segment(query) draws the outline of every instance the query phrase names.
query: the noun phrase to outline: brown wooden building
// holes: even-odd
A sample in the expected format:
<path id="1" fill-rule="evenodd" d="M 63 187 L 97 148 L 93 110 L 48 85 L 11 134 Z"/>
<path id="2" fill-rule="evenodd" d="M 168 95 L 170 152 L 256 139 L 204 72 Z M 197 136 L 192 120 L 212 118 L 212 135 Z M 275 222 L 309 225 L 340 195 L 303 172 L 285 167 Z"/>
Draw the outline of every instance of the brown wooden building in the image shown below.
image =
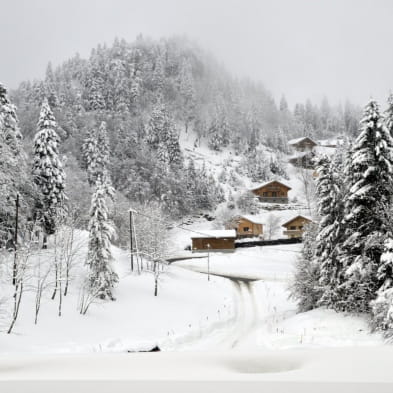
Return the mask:
<path id="1" fill-rule="evenodd" d="M 276 203 L 288 203 L 288 192 L 292 188 L 278 181 L 274 180 L 263 184 L 251 190 L 259 199 L 261 202 Z"/>
<path id="2" fill-rule="evenodd" d="M 261 220 L 256 217 L 248 215 L 246 216 L 240 216 L 235 218 L 226 224 L 226 229 L 235 229 L 236 231 L 237 238 L 257 237 L 263 237 L 263 224 Z"/>
<path id="3" fill-rule="evenodd" d="M 220 230 L 200 231 L 203 233 L 193 235 L 191 239 L 192 241 L 192 252 L 204 251 L 204 252 L 208 250 L 213 251 L 234 251 L 235 247 L 234 242 L 236 238 L 236 231 L 232 229 L 233 230 Z"/>
<path id="4" fill-rule="evenodd" d="M 300 215 L 299 215 L 281 225 L 287 229 L 283 231 L 284 236 L 285 235 L 289 237 L 287 238 L 301 238 L 303 234 L 304 230 L 304 226 L 314 221 L 311 220 L 313 219 Z"/>
<path id="5" fill-rule="evenodd" d="M 313 150 L 314 147 L 318 144 L 310 138 L 308 137 L 300 137 L 302 138 L 293 139 L 287 142 L 294 150 L 301 152 L 309 151 Z"/>

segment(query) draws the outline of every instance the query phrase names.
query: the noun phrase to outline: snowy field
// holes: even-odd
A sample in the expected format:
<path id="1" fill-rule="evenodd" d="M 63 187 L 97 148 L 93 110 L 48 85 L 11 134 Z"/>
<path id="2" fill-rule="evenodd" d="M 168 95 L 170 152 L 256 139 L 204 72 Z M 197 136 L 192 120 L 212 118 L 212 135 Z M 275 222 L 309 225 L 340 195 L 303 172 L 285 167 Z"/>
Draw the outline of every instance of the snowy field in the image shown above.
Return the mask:
<path id="1" fill-rule="evenodd" d="M 234 253 L 211 253 L 209 266 L 212 277 L 218 275 L 226 277 L 233 283 L 237 296 L 236 301 L 238 313 L 234 325 L 225 331 L 205 339 L 190 345 L 192 349 L 205 349 L 214 348 L 252 350 L 258 348 L 262 350 L 273 349 L 338 347 L 345 346 L 367 346 L 380 345 L 384 342 L 378 334 L 370 334 L 366 317 L 346 314 L 324 309 L 319 309 L 304 313 L 296 314 L 296 305 L 289 297 L 288 289 L 296 258 L 302 244 L 293 245 L 268 246 L 237 249 Z M 207 273 L 207 257 L 203 258 L 180 261 L 174 264 L 194 271 Z M 227 340 L 223 340 L 223 336 L 227 336 Z"/>
<path id="2" fill-rule="evenodd" d="M 12 334 L 5 334 L 9 321 L 9 316 L 3 316 L 0 337 L 1 354 L 18 352 L 51 353 L 99 352 L 113 351 L 118 352 L 149 349 L 158 344 L 163 348 L 167 347 L 171 348 L 176 347 L 190 336 L 194 339 L 225 323 L 233 317 L 232 285 L 226 280 L 215 276 L 209 283 L 205 275 L 193 272 L 174 266 L 168 267 L 164 273 L 160 275 L 158 297 L 154 297 L 154 277 L 151 273 L 131 274 L 129 270 L 129 258 L 128 253 L 112 246 L 115 261 L 114 266 L 120 277 L 120 281 L 115 290 L 116 302 L 98 302 L 91 305 L 86 315 L 80 315 L 78 308 L 79 291 L 78 278 L 79 271 L 77 265 L 73 273 L 74 277 L 68 294 L 63 300 L 62 317 L 57 316 L 58 301 L 49 299 L 53 290 L 47 290 L 44 294 L 38 324 L 34 325 L 35 294 L 30 290 L 25 293 L 22 300 L 20 314 Z M 78 262 L 79 268 L 84 264 L 86 249 L 84 244 Z M 82 232 L 81 237 L 86 238 Z"/>

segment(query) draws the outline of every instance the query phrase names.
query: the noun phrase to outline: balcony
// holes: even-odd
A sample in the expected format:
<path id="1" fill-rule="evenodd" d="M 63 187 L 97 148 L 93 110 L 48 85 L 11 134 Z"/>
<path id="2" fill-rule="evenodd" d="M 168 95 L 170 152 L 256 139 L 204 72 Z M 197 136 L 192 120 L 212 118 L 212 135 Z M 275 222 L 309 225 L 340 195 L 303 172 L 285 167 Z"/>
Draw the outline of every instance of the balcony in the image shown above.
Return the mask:
<path id="1" fill-rule="evenodd" d="M 285 235 L 289 237 L 290 238 L 298 238 L 302 237 L 303 233 L 303 230 L 297 229 L 295 230 L 287 230 L 283 231 L 283 235 Z"/>

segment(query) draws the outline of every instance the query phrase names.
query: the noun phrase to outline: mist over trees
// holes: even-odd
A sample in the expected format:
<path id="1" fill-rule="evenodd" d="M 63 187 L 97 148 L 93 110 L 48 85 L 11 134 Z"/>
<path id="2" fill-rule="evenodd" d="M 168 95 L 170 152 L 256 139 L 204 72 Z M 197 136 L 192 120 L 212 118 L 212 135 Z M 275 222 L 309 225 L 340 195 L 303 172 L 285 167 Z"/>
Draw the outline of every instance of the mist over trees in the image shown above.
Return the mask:
<path id="1" fill-rule="evenodd" d="M 259 143 L 284 152 L 288 150 L 286 143 L 289 138 L 301 135 L 324 138 L 342 133 L 352 135 L 358 122 L 359 110 L 348 103 L 342 108 L 330 106 L 326 98 L 319 106 L 309 102 L 296 104 L 291 112 L 284 95 L 277 106 L 271 94 L 259 83 L 234 78 L 211 57 L 186 38 L 173 38 L 156 41 L 140 36 L 132 43 L 117 39 L 111 46 L 98 45 L 87 60 L 76 55 L 55 69 L 49 63 L 44 80 L 24 81 L 12 95 L 18 110 L 20 125 L 29 151 L 41 104 L 46 96 L 57 121 L 62 154 L 66 155 L 68 162 L 77 162 L 78 167 L 88 170 L 88 184 L 93 185 L 94 171 L 99 171 L 100 161 L 87 162 L 86 149 L 94 149 L 94 136 L 105 123 L 109 148 L 108 169 L 114 188 L 132 201 L 158 201 L 173 218 L 205 208 L 205 205 L 214 206 L 222 199 L 217 185 L 212 189 L 202 171 L 194 181 L 200 184 L 205 182 L 206 196 L 204 201 L 184 186 L 191 181 L 186 178 L 187 166 L 182 156 L 179 143 L 179 134 L 192 135 L 195 147 L 205 142 L 213 151 L 232 147 L 235 152 L 255 156 L 255 148 Z M 69 184 L 71 197 L 75 194 Z M 190 189 L 196 189 L 196 183 Z"/>

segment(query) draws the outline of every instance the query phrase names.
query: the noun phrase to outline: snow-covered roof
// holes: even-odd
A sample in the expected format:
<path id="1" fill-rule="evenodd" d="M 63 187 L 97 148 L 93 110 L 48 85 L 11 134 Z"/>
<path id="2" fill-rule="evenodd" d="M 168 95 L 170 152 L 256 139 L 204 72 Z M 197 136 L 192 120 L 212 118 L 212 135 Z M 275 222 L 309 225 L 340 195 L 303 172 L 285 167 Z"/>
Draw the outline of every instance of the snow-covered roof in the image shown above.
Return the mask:
<path id="1" fill-rule="evenodd" d="M 311 151 L 308 151 L 304 152 L 298 152 L 294 154 L 288 158 L 289 162 L 290 160 L 299 159 L 307 156 L 311 156 L 312 154 L 312 152 Z"/>
<path id="2" fill-rule="evenodd" d="M 253 191 L 259 189 L 268 185 L 272 183 L 278 183 L 282 185 L 290 190 L 292 188 L 287 185 L 281 182 L 281 181 L 276 180 L 273 180 L 269 181 L 262 183 L 257 186 L 252 188 L 251 191 Z"/>
<path id="3" fill-rule="evenodd" d="M 327 146 L 318 146 L 315 148 L 315 152 L 318 154 L 322 154 L 330 156 L 336 153 L 336 148 Z"/>
<path id="4" fill-rule="evenodd" d="M 312 142 L 316 145 L 318 144 L 310 138 L 308 137 L 299 137 L 301 138 L 292 139 L 288 141 L 289 146 L 290 145 L 294 145 L 301 142 L 305 140 L 308 140 Z"/>
<path id="5" fill-rule="evenodd" d="M 281 226 L 285 226 L 289 224 L 293 221 L 298 218 L 302 218 L 307 220 L 311 222 L 313 222 L 313 219 L 309 216 L 302 215 L 298 215 L 296 216 L 295 216 L 288 221 L 282 224 L 281 225 Z"/>
<path id="6" fill-rule="evenodd" d="M 196 233 L 191 236 L 191 238 L 236 238 L 236 231 L 234 230 L 202 230 L 198 233 Z"/>
<path id="7" fill-rule="evenodd" d="M 239 217 L 242 218 L 243 218 L 253 223 L 258 224 L 265 224 L 266 220 L 266 215 L 243 215 Z"/>

